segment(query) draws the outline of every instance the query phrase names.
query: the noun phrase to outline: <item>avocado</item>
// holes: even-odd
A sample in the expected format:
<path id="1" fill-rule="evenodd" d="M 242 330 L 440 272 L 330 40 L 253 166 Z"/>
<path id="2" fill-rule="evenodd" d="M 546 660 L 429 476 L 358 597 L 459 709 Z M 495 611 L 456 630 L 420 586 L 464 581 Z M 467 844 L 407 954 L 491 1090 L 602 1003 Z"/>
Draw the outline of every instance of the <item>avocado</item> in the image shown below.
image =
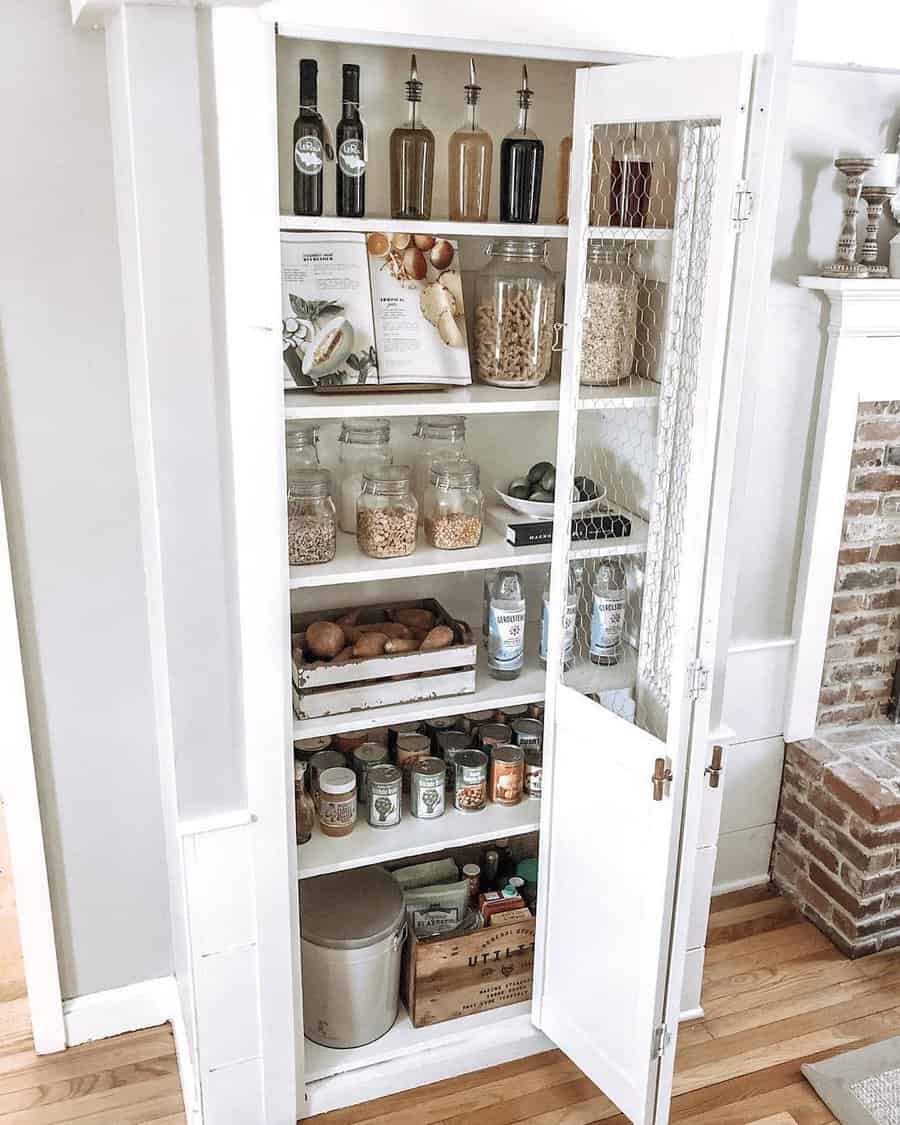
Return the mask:
<path id="1" fill-rule="evenodd" d="M 554 471 L 554 467 L 552 463 L 546 461 L 542 461 L 533 465 L 530 469 L 527 476 L 530 483 L 536 486 L 547 471 Z"/>
<path id="2" fill-rule="evenodd" d="M 528 483 L 518 482 L 513 482 L 508 489 L 508 495 L 516 499 L 526 500 L 530 497 L 531 487 Z"/>
<path id="3" fill-rule="evenodd" d="M 541 478 L 539 483 L 542 490 L 552 493 L 555 491 L 556 481 L 556 474 L 555 469 L 551 468 L 544 473 Z"/>
<path id="4" fill-rule="evenodd" d="M 554 497 L 552 493 L 544 490 L 536 490 L 530 495 L 529 500 L 533 502 L 553 503 Z"/>

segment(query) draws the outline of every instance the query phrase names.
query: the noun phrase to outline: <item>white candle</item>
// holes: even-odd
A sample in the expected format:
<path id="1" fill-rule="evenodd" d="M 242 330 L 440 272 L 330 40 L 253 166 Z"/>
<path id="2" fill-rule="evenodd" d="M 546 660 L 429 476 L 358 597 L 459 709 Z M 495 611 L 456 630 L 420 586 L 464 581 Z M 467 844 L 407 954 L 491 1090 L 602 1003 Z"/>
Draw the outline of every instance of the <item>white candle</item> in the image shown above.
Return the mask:
<path id="1" fill-rule="evenodd" d="M 883 153 L 878 156 L 876 165 L 866 173 L 864 181 L 866 186 L 892 188 L 897 185 L 900 160 L 900 153 Z"/>

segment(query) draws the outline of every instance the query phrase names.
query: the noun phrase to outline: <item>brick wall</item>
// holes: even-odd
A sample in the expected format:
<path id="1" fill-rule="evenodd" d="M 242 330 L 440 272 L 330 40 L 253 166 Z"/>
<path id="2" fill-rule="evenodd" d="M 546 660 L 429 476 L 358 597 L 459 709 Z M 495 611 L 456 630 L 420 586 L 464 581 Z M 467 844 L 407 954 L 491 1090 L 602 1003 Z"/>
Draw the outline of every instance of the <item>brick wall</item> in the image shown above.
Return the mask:
<path id="1" fill-rule="evenodd" d="M 832 608 L 832 615 L 819 699 L 818 726 L 842 725 L 871 721 L 887 711 L 900 635 L 900 401 L 861 403 L 859 407 Z"/>
<path id="2" fill-rule="evenodd" d="M 823 733 L 817 738 L 787 745 L 782 791 L 774 845 L 772 877 L 781 892 L 793 902 L 847 955 L 855 957 L 900 945 L 900 734 L 895 727 L 883 724 Z"/>

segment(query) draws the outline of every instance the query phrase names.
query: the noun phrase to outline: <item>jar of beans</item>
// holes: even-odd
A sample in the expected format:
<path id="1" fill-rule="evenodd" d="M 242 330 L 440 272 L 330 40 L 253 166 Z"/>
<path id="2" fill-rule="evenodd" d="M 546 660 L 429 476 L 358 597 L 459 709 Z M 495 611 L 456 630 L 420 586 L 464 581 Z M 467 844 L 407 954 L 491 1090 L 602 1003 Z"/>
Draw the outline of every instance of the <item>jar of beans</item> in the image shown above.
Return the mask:
<path id="1" fill-rule="evenodd" d="M 437 461 L 432 465 L 430 482 L 425 494 L 424 520 L 426 537 L 430 545 L 440 549 L 454 549 L 475 547 L 480 544 L 483 530 L 484 497 L 480 487 L 479 465 L 471 460 Z"/>
<path id="2" fill-rule="evenodd" d="M 476 299 L 474 315 L 474 353 L 475 375 L 482 382 L 504 387 L 531 387 L 541 384 L 550 373 L 558 288 L 557 278 L 550 269 L 548 254 L 549 243 L 545 240 L 504 238 L 491 243 L 487 251 L 492 260 L 481 272 L 476 282 Z"/>
<path id="3" fill-rule="evenodd" d="M 363 488 L 357 502 L 357 539 L 360 549 L 367 555 L 374 558 L 390 558 L 411 555 L 416 548 L 418 504 L 411 490 L 411 469 L 404 465 L 367 465 L 363 472 Z"/>
<path id="4" fill-rule="evenodd" d="M 335 556 L 337 523 L 335 506 L 331 498 L 331 476 L 327 469 L 298 468 L 288 474 L 287 515 L 289 565 L 302 565 L 330 562 Z"/>

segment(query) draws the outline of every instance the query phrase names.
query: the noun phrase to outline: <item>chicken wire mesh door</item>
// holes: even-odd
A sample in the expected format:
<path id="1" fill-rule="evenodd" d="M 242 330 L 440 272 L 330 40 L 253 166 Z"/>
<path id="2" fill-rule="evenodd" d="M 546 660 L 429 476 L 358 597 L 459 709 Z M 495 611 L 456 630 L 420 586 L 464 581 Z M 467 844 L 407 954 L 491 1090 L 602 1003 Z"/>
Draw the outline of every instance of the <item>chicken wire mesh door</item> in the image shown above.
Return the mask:
<path id="1" fill-rule="evenodd" d="M 562 682 L 592 697 L 605 708 L 663 741 L 667 738 L 674 634 L 678 619 L 686 525 L 686 492 L 690 467 L 720 127 L 715 121 L 598 125 L 594 127 L 590 165 L 590 227 L 582 298 L 577 308 L 566 312 L 581 319 L 581 348 L 577 367 L 581 390 L 575 445 L 573 499 L 599 498 L 594 516 L 573 520 L 566 560 L 569 572 Z"/>

